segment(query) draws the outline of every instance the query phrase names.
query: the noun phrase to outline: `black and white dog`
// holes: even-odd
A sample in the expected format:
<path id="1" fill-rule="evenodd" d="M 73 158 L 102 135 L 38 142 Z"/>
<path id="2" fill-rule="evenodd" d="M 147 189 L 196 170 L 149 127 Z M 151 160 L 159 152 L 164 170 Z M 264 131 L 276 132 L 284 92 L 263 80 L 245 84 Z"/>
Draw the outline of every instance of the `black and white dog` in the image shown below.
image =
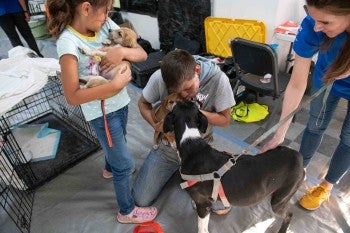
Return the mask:
<path id="1" fill-rule="evenodd" d="M 305 175 L 302 162 L 302 156 L 296 151 L 290 148 L 281 146 L 256 156 L 248 155 L 243 155 L 236 158 L 228 155 L 213 148 L 201 138 L 201 133 L 205 133 L 208 123 L 206 117 L 200 112 L 196 104 L 192 102 L 178 102 L 170 113 L 166 117 L 164 123 L 164 132 L 174 131 L 178 151 L 181 162 L 181 171 L 182 179 L 185 176 L 204 177 L 213 174 L 214 179 L 219 177 L 225 194 L 230 205 L 238 206 L 245 206 L 257 203 L 271 195 L 271 206 L 273 211 L 284 220 L 283 221 L 278 233 L 286 232 L 292 218 L 292 214 L 289 210 L 289 201 L 301 184 Z M 189 194 L 196 204 L 198 216 L 198 233 L 209 233 L 208 226 L 211 206 L 215 199 L 214 190 L 216 186 L 214 180 L 203 180 L 191 186 L 189 185 L 186 189 Z M 229 169 L 223 169 L 231 160 L 233 161 Z M 225 170 L 223 175 L 221 170 Z"/>

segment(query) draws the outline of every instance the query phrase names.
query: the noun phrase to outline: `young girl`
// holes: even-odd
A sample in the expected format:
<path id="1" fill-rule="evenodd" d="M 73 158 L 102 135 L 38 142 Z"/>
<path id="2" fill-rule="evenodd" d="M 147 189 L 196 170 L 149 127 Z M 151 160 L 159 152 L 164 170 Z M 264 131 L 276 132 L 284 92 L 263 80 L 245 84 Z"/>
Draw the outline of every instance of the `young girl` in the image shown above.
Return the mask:
<path id="1" fill-rule="evenodd" d="M 331 189 L 343 176 L 348 171 L 350 164 L 350 110 L 349 106 L 350 92 L 350 1 L 338 0 L 306 0 L 309 15 L 304 19 L 302 23 L 294 44 L 295 58 L 293 72 L 285 94 L 281 118 L 282 119 L 298 107 L 307 85 L 308 75 L 312 57 L 314 54 L 318 53 L 318 58 L 314 72 L 313 79 L 313 85 L 314 91 L 320 88 L 325 84 L 332 84 L 331 90 L 327 98 L 325 103 L 323 103 L 325 92 L 321 94 L 312 101 L 310 107 L 310 117 L 301 142 L 300 151 L 304 158 L 304 167 L 306 168 L 321 143 L 323 135 L 331 120 L 340 98 L 345 98 L 348 102 L 347 112 L 340 135 L 340 142 L 335 151 L 332 157 L 327 174 L 322 182 L 317 186 L 313 188 L 304 196 L 300 199 L 300 205 L 306 209 L 313 210 L 319 207 L 323 202 L 329 198 Z M 261 149 L 262 152 L 275 147 L 279 144 L 283 142 L 291 120 L 279 127 L 272 139 Z"/>
<path id="2" fill-rule="evenodd" d="M 78 77 L 90 75 L 98 75 L 93 67 L 97 65 L 93 59 L 79 52 L 78 47 L 92 48 L 97 49 L 102 47 L 102 42 L 107 39 L 109 29 L 115 29 L 119 28 L 108 16 L 113 4 L 113 0 L 47 0 L 47 6 L 49 14 L 49 32 L 57 38 L 57 49 L 61 70 L 61 79 L 65 96 L 69 104 L 81 106 L 85 119 L 90 122 L 96 133 L 113 174 L 113 181 L 117 200 L 120 210 L 117 215 L 117 220 L 122 223 L 139 223 L 153 220 L 157 214 L 157 209 L 153 207 L 136 207 L 131 192 L 130 179 L 134 165 L 133 159 L 127 148 L 125 135 L 127 121 L 129 97 L 127 93 L 126 86 L 131 79 L 131 71 L 129 66 L 119 69 L 111 82 L 92 88 L 80 89 Z M 107 72 L 112 69 L 123 60 L 138 61 L 146 59 L 147 55 L 141 47 L 135 48 L 104 48 L 107 54 L 100 62 L 100 72 Z M 109 146 L 104 126 L 103 114 L 100 100 L 104 100 L 107 120 L 112 142 L 112 147 Z"/>

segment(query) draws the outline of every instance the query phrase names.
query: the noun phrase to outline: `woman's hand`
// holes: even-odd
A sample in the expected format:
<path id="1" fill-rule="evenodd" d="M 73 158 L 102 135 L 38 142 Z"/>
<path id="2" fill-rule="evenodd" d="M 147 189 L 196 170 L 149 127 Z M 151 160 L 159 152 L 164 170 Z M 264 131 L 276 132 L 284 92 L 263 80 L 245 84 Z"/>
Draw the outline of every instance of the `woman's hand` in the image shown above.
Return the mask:
<path id="1" fill-rule="evenodd" d="M 28 11 L 24 11 L 25 19 L 28 23 L 30 20 L 30 13 Z"/>
<path id="2" fill-rule="evenodd" d="M 262 153 L 268 151 L 268 150 L 276 148 L 278 146 L 283 143 L 284 140 L 284 136 L 281 135 L 276 133 L 271 140 L 266 143 L 259 151 L 259 153 Z"/>

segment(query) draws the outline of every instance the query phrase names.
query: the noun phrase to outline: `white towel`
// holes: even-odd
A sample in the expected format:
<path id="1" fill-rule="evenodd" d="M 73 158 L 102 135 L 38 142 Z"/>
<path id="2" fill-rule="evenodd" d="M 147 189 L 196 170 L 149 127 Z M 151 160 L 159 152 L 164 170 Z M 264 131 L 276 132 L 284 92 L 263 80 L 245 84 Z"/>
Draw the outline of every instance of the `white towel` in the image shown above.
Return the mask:
<path id="1" fill-rule="evenodd" d="M 20 53 L 16 54 L 11 57 L 0 60 L 0 116 L 4 114 L 15 105 L 26 97 L 39 91 L 47 82 L 48 75 L 56 75 L 56 72 L 60 70 L 60 68 L 58 60 L 53 58 L 33 58 L 27 57 Z M 17 51 L 21 49 L 21 46 L 11 49 Z"/>

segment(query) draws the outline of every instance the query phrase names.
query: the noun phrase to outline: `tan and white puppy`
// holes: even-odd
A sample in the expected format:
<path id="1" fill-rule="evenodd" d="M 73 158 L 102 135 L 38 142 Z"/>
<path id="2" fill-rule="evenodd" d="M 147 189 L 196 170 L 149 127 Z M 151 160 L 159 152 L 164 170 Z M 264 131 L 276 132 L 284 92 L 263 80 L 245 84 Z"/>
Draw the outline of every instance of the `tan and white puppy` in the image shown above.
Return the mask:
<path id="1" fill-rule="evenodd" d="M 168 113 L 171 112 L 177 101 L 180 101 L 184 99 L 178 94 L 177 93 L 173 93 L 164 98 L 162 102 L 154 107 L 153 106 L 152 112 L 152 116 L 155 123 L 163 122 L 163 121 Z M 173 132 L 170 132 L 166 133 L 155 130 L 154 135 L 154 143 L 153 148 L 156 149 L 159 147 L 158 142 L 160 135 L 162 135 L 162 140 L 164 144 L 168 143 L 170 144 L 172 148 L 176 150 L 176 146 L 175 137 Z M 163 129 L 163 123 L 161 123 L 161 129 Z"/>
<path id="2" fill-rule="evenodd" d="M 112 46 L 134 48 L 138 46 L 137 41 L 137 34 L 131 29 L 124 27 L 119 28 L 121 29 L 114 30 L 110 30 L 108 39 L 102 44 L 105 46 Z M 79 78 L 79 81 L 84 84 L 81 88 L 89 88 L 97 86 L 104 84 L 108 82 L 113 78 L 115 74 L 118 69 L 126 69 L 131 63 L 127 61 L 123 61 L 107 73 L 100 73 L 100 76 L 94 75 L 85 76 Z M 89 49 L 80 47 L 78 48 L 81 53 L 94 58 L 96 60 L 101 60 L 105 55 L 106 57 L 107 52 L 96 49 Z M 97 66 L 96 69 L 100 69 Z"/>

